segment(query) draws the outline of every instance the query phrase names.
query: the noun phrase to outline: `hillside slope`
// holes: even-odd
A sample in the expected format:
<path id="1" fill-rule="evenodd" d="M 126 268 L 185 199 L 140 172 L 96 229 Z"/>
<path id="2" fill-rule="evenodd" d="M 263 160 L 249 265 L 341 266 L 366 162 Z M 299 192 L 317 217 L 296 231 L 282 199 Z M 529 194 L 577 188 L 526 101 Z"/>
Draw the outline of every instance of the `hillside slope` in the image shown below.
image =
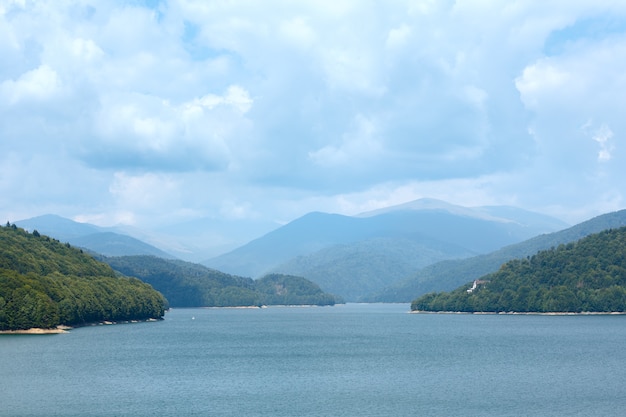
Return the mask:
<path id="1" fill-rule="evenodd" d="M 444 248 L 442 258 L 451 258 L 489 252 L 509 244 L 525 240 L 541 232 L 553 231 L 563 224 L 553 219 L 551 227 L 545 216 L 536 215 L 538 226 L 532 222 L 533 214 L 526 212 L 526 222 L 489 213 L 479 208 L 466 208 L 443 203 L 420 205 L 419 201 L 413 205 L 404 205 L 354 217 L 323 213 L 310 213 L 287 224 L 233 251 L 202 263 L 207 266 L 234 274 L 255 277 L 271 271 L 286 272 L 277 267 L 299 256 L 306 256 L 333 246 L 350 245 L 373 239 L 396 239 L 421 244 L 428 242 L 434 244 L 438 252 Z M 387 256 L 384 248 L 379 252 L 372 244 L 370 257 L 382 259 Z M 307 279 L 318 266 L 318 261 L 309 261 L 312 266 L 310 270 L 299 269 Z M 342 274 L 342 279 L 348 280 L 358 272 L 348 268 Z M 393 256 L 385 262 L 390 266 L 396 262 Z M 382 282 L 390 282 L 388 275 Z M 449 254 L 446 248 L 452 249 Z"/>
<path id="2" fill-rule="evenodd" d="M 89 224 L 76 222 L 59 216 L 48 214 L 28 219 L 17 221 L 16 225 L 30 231 L 37 230 L 41 233 L 72 245 L 81 247 L 100 254 L 108 256 L 139 255 L 151 255 L 166 258 L 174 258 L 170 254 L 154 246 L 133 237 L 104 228 Z"/>
<path id="3" fill-rule="evenodd" d="M 97 261 L 82 251 L 40 234 L 36 230 L 32 234 L 12 224 L 0 228 L 0 330 L 19 330 L 33 327 L 50 328 L 60 325 L 77 325 L 93 322 L 159 318 L 163 317 L 166 301 L 162 295 L 146 284 L 136 279 L 117 277 L 114 271 L 107 265 Z"/>
<path id="4" fill-rule="evenodd" d="M 176 260 L 170 260 L 149 256 L 126 256 L 124 257 L 104 257 L 103 261 L 108 263 L 114 269 L 125 275 L 136 277 L 150 284 L 165 295 L 172 307 L 229 307 L 285 304 L 294 305 L 335 305 L 335 297 L 322 291 L 317 285 L 300 277 L 274 274 L 255 281 L 251 279 L 228 274 L 197 264 Z"/>
<path id="5" fill-rule="evenodd" d="M 498 312 L 626 312 L 626 226 L 590 235 L 576 242 L 545 251 L 541 251 L 530 257 L 510 261 L 506 263 L 496 272 L 483 276 L 472 284 L 467 284 L 449 293 L 430 293 L 413 301 L 411 310 L 433 311 Z"/>
<path id="6" fill-rule="evenodd" d="M 360 301 L 363 296 L 387 286 L 425 266 L 444 259 L 469 257 L 474 253 L 463 248 L 424 239 L 421 243 L 410 239 L 380 237 L 360 241 L 350 244 L 334 245 L 308 255 L 299 256 L 273 268 L 272 272 L 303 276 L 315 282 L 328 292 L 339 294 L 348 301 Z"/>
<path id="7" fill-rule="evenodd" d="M 391 286 L 364 298 L 368 301 L 373 302 L 409 302 L 420 295 L 435 291 L 450 291 L 465 283 L 497 270 L 504 263 L 510 260 L 530 256 L 540 251 L 578 240 L 583 237 L 608 229 L 626 226 L 626 210 L 601 215 L 564 230 L 548 234 L 541 235 L 520 243 L 508 246 L 494 252 L 465 259 L 443 261 L 428 266 L 418 271 L 411 276 Z"/>

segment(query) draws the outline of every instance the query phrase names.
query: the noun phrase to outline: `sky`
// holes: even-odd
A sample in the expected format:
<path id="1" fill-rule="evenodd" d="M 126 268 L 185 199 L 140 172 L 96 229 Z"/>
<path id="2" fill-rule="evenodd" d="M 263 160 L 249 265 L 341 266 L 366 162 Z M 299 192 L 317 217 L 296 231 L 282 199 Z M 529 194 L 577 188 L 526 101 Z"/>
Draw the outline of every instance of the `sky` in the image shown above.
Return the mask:
<path id="1" fill-rule="evenodd" d="M 426 197 L 466 206 L 511 205 L 552 215 L 571 224 L 626 207 L 626 1 L 553 0 L 467 1 L 270 0 L 54 1 L 0 0 L 0 220 L 13 221 L 49 213 L 104 226 L 125 225 L 149 231 L 204 220 L 217 224 L 280 225 L 314 210 L 351 215 Z"/>

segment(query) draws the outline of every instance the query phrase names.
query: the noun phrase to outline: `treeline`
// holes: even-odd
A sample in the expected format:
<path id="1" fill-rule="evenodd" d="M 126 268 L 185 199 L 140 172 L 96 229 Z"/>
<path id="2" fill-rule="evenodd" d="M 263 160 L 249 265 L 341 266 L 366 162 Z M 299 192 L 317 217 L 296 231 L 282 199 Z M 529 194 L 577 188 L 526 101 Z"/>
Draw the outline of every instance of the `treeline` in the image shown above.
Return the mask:
<path id="1" fill-rule="evenodd" d="M 469 283 L 451 292 L 431 293 L 414 300 L 411 306 L 411 310 L 428 311 L 496 312 L 626 312 L 626 307 L 626 228 L 612 229 L 588 236 L 574 243 L 564 244 L 550 250 L 542 251 L 533 256 L 507 262 L 496 272 L 480 278 L 473 289 L 474 283 Z"/>
<path id="2" fill-rule="evenodd" d="M 334 295 L 323 292 L 318 285 L 302 277 L 279 274 L 269 274 L 255 281 L 254 280 L 255 288 L 259 294 L 262 301 L 261 305 L 334 305 L 337 301 Z"/>
<path id="3" fill-rule="evenodd" d="M 201 265 L 182 261 L 165 259 L 152 256 L 126 256 L 122 257 L 102 257 L 101 259 L 123 275 L 134 276 L 151 285 L 167 298 L 171 307 L 222 307 L 245 306 L 278 305 L 333 305 L 336 301 L 334 296 L 323 291 L 315 284 L 303 278 L 286 275 L 272 274 L 255 281 L 249 278 L 227 274 Z"/>
<path id="4" fill-rule="evenodd" d="M 119 277 L 110 267 L 78 249 L 33 231 L 33 234 L 8 223 L 5 227 L 0 227 L 0 330 L 20 330 L 34 327 L 51 328 L 61 325 L 75 326 L 93 322 L 110 321 L 142 320 L 163 317 L 167 302 L 164 297 L 149 285 L 133 278 Z"/>
<path id="5" fill-rule="evenodd" d="M 370 302 L 409 302 L 419 296 L 432 292 L 451 291 L 468 282 L 488 274 L 496 272 L 505 263 L 511 260 L 523 258 L 534 255 L 540 251 L 577 241 L 589 235 L 610 229 L 614 229 L 626 226 L 626 209 L 620 211 L 604 214 L 558 232 L 540 235 L 526 241 L 504 247 L 494 252 L 465 259 L 450 259 L 433 264 L 419 270 L 411 276 L 388 287 L 376 294 L 366 299 Z"/>

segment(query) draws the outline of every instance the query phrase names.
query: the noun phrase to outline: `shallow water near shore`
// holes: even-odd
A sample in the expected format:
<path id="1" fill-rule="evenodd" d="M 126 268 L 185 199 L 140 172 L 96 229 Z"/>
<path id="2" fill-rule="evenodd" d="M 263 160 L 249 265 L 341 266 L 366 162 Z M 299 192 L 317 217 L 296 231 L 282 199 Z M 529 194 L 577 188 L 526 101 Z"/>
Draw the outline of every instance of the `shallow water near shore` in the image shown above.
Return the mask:
<path id="1" fill-rule="evenodd" d="M 167 313 L 165 321 L 79 328 L 62 335 L 0 335 L 0 416 L 406 416 L 410 415 L 439 416 L 463 415 L 474 416 L 621 416 L 626 408 L 626 316 L 567 316 L 408 314 L 408 304 L 351 304 L 332 307 L 241 309 L 175 309 Z"/>

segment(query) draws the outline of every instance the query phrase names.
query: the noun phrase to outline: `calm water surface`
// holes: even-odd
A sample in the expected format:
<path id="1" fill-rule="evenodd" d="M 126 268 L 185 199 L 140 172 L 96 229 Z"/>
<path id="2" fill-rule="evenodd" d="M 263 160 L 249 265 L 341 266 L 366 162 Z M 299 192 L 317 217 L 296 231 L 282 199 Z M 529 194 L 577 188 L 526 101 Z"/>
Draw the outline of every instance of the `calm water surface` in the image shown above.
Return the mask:
<path id="1" fill-rule="evenodd" d="M 626 409 L 626 316 L 408 315 L 409 305 L 349 304 L 336 307 L 243 309 L 177 309 L 167 313 L 165 321 L 74 329 L 69 334 L 37 336 L 0 336 L 0 416 L 541 416 L 623 416 Z"/>

